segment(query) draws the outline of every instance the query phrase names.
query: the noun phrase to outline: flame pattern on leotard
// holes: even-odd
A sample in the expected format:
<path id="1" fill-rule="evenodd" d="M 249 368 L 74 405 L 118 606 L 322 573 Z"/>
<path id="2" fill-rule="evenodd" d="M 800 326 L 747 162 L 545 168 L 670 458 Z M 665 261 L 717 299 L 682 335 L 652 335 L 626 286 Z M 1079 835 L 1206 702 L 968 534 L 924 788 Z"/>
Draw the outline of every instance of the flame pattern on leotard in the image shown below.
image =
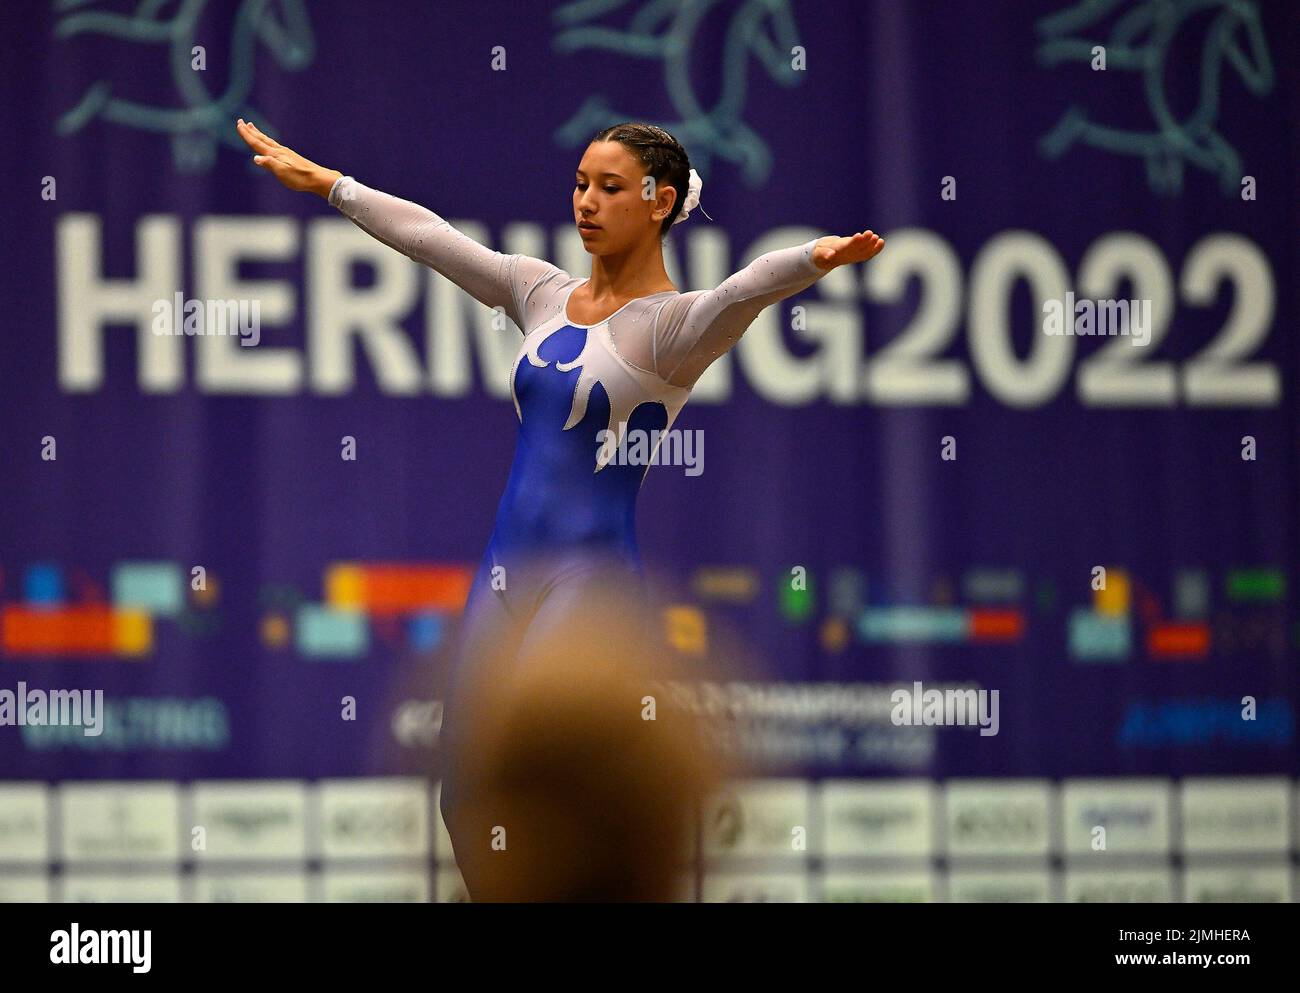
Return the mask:
<path id="1" fill-rule="evenodd" d="M 614 456 L 625 435 L 634 410 L 646 402 L 660 402 L 668 413 L 665 431 L 669 428 L 688 398 L 689 389 L 661 382 L 653 401 L 648 400 L 647 384 L 636 381 L 642 378 L 656 379 L 653 375 L 629 366 L 619 358 L 609 335 L 607 322 L 586 328 L 586 339 L 580 354 L 568 361 L 553 360 L 555 371 L 566 373 L 577 369 L 581 371 L 574 387 L 571 411 L 562 429 L 567 431 L 577 426 L 586 415 L 592 390 L 599 382 L 609 400 L 610 412 L 606 428 L 608 432 L 596 455 L 594 472 L 602 471 Z M 526 359 L 531 366 L 541 369 L 552 365 L 552 360 L 542 359 L 538 352 L 546 341 L 564 327 L 578 327 L 561 320 L 526 337 L 512 368 L 510 377 L 511 393 L 518 419 L 523 422 L 523 413 L 515 388 L 516 375 L 521 362 Z M 615 364 L 616 369 L 602 368 Z"/>

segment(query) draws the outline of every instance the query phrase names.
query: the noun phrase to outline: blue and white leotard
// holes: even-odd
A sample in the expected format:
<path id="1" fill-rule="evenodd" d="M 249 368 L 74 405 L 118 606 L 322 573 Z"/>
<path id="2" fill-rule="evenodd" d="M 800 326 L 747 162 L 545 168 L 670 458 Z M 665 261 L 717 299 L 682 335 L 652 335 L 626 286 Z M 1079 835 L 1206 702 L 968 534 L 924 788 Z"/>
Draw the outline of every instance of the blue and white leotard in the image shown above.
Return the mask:
<path id="1" fill-rule="evenodd" d="M 599 637 L 598 620 L 582 616 L 584 594 L 614 579 L 642 576 L 635 531 L 634 504 L 647 467 L 610 461 L 625 431 L 670 429 L 699 377 L 716 358 L 731 348 L 762 309 L 809 286 L 824 273 L 811 261 L 816 240 L 763 255 L 713 289 L 687 292 L 666 291 L 635 299 L 595 325 L 578 324 L 567 317 L 567 298 L 584 281 L 537 257 L 496 252 L 468 238 L 431 210 L 373 189 L 345 175 L 334 184 L 328 201 L 373 237 L 447 277 L 484 305 L 501 308 L 524 334 L 509 380 L 520 427 L 514 458 L 490 539 L 467 599 L 453 684 L 469 675 L 482 652 L 507 652 L 525 665 L 531 646 L 558 627 Z M 456 822 L 451 755 L 455 748 L 455 706 L 447 703 L 440 741 L 445 760 L 441 804 L 467 883 L 474 889 Z"/>

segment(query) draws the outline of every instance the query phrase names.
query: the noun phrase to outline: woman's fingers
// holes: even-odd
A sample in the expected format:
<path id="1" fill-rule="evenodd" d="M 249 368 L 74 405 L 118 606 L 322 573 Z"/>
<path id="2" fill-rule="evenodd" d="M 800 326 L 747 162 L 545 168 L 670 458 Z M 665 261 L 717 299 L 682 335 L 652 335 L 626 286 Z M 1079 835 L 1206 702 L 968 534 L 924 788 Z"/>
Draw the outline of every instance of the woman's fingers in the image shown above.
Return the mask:
<path id="1" fill-rule="evenodd" d="M 255 136 L 259 138 L 272 148 L 277 148 L 282 147 L 276 140 L 264 134 L 251 122 L 247 122 L 249 128 Z"/>
<path id="2" fill-rule="evenodd" d="M 880 237 L 870 230 L 867 230 L 854 237 L 860 238 L 862 243 L 868 250 L 868 258 L 878 253 L 884 244 L 884 239 Z"/>
<path id="3" fill-rule="evenodd" d="M 249 147 L 255 151 L 261 153 L 268 153 L 272 150 L 270 144 L 256 133 L 247 123 L 241 120 L 237 126 L 237 131 Z"/>
<path id="4" fill-rule="evenodd" d="M 819 240 L 817 252 L 825 253 L 814 258 L 820 269 L 827 269 L 842 265 L 868 261 L 882 250 L 885 243 L 884 239 L 869 229 L 846 236 L 830 236 Z"/>
<path id="5" fill-rule="evenodd" d="M 237 125 L 237 131 L 249 147 L 260 154 L 269 154 L 279 151 L 286 151 L 283 147 L 263 134 L 252 124 L 241 119 Z"/>
<path id="6" fill-rule="evenodd" d="M 317 192 L 324 196 L 328 193 L 327 180 L 342 174 L 332 170 L 322 170 L 320 166 L 266 136 L 250 122 L 239 119 L 237 126 L 238 132 L 248 145 L 257 153 L 253 158 L 254 164 L 270 172 L 286 187 L 292 190 Z"/>
<path id="7" fill-rule="evenodd" d="M 884 240 L 869 229 L 854 234 L 846 239 L 839 250 L 842 254 L 845 262 L 862 262 L 870 260 L 884 248 Z"/>
<path id="8" fill-rule="evenodd" d="M 245 131 L 254 139 L 260 142 L 270 148 L 276 148 L 281 147 L 278 142 L 263 133 L 253 123 L 240 119 L 239 124 L 244 132 Z"/>

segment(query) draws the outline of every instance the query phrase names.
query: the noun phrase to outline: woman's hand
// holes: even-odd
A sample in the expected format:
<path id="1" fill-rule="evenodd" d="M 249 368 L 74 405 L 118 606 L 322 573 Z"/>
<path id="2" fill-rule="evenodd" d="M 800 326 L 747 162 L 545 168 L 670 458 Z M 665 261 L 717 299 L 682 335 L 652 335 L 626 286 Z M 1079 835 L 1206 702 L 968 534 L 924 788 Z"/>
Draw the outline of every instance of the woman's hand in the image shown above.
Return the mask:
<path id="1" fill-rule="evenodd" d="M 882 250 L 885 244 L 884 239 L 867 230 L 848 237 L 836 236 L 828 236 L 820 239 L 814 248 L 813 257 L 814 264 L 824 270 L 829 270 L 841 265 L 864 262 L 872 258 Z"/>
<path id="2" fill-rule="evenodd" d="M 300 155 L 263 134 L 251 123 L 240 119 L 236 128 L 245 142 L 257 153 L 253 159 L 255 164 L 270 171 L 283 185 L 292 190 L 313 192 L 327 199 L 334 182 L 343 174 L 335 170 L 326 169 Z"/>

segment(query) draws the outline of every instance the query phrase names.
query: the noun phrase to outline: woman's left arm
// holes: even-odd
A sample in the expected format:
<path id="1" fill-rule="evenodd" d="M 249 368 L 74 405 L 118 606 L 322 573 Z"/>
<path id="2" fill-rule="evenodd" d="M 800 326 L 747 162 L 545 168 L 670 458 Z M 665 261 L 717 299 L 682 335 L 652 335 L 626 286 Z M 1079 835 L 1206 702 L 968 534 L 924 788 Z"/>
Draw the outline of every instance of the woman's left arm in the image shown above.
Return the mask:
<path id="1" fill-rule="evenodd" d="M 711 291 L 698 291 L 684 294 L 662 307 L 655 329 L 656 374 L 672 385 L 691 387 L 715 359 L 730 349 L 765 307 L 799 293 L 836 266 L 869 260 L 884 247 L 884 239 L 867 230 L 847 237 L 827 236 L 800 245 L 765 253 Z"/>

